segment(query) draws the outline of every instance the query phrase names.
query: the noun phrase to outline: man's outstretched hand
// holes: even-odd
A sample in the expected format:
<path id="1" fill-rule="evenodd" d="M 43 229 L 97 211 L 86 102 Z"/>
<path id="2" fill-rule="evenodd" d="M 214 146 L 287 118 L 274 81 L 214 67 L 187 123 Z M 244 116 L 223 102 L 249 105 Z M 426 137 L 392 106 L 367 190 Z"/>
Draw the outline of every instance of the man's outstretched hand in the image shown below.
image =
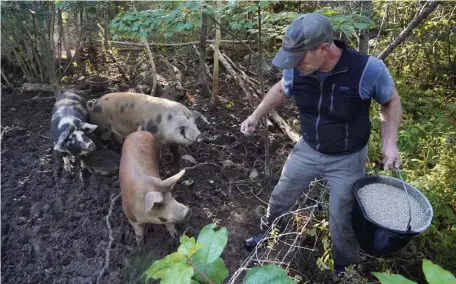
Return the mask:
<path id="1" fill-rule="evenodd" d="M 255 132 L 257 126 L 259 122 L 259 119 L 251 115 L 241 124 L 241 128 L 240 131 L 245 135 L 249 135 Z"/>

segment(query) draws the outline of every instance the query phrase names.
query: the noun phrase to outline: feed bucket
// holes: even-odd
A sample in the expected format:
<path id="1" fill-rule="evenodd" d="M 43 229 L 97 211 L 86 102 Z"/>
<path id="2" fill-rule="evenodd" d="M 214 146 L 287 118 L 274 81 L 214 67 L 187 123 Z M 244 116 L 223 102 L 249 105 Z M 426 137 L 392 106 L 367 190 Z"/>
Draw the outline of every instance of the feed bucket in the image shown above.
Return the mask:
<path id="1" fill-rule="evenodd" d="M 358 195 L 358 191 L 365 186 L 370 184 L 379 183 L 393 186 L 401 190 L 404 190 L 401 180 L 387 176 L 367 176 L 358 180 L 353 186 L 352 191 L 356 199 L 352 216 L 352 224 L 354 232 L 362 250 L 371 255 L 377 257 L 387 257 L 405 247 L 413 237 L 420 234 L 426 230 L 431 224 L 433 216 L 433 210 L 429 201 L 419 190 L 405 182 L 409 197 L 415 199 L 424 209 L 424 214 L 426 219 L 422 227 L 407 231 L 404 225 L 404 231 L 387 228 L 377 223 L 369 218 Z M 407 202 L 403 206 L 408 207 Z"/>
<path id="2" fill-rule="evenodd" d="M 93 91 L 102 91 L 108 89 L 110 80 L 108 78 L 97 75 L 94 75 L 89 77 L 90 90 Z"/>

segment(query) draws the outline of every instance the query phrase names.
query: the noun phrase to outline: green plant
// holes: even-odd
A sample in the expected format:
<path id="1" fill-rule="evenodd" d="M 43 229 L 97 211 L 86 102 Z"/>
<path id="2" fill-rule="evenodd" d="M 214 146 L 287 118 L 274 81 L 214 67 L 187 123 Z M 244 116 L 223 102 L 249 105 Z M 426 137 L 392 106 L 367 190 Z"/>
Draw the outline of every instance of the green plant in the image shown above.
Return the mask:
<path id="1" fill-rule="evenodd" d="M 426 280 L 430 284 L 452 284 L 456 283 L 456 277 L 448 271 L 440 267 L 439 265 L 435 264 L 429 260 L 423 258 L 422 267 Z M 407 284 L 416 283 L 416 282 L 409 280 L 403 276 L 399 274 L 392 274 L 376 272 L 371 273 L 379 279 L 382 284 L 402 284 L 400 283 Z"/>
<path id="2" fill-rule="evenodd" d="M 180 245 L 177 251 L 159 260 L 153 262 L 151 266 L 143 273 L 146 283 L 150 278 L 157 279 L 161 279 L 160 283 L 171 283 L 182 284 L 189 283 L 193 284 L 198 283 L 220 283 L 224 281 L 229 273 L 222 258 L 220 257 L 227 243 L 228 237 L 227 231 L 225 227 L 215 230 L 216 224 L 207 224 L 200 232 L 196 241 L 194 238 L 183 235 L 180 238 Z M 291 279 L 287 276 L 287 271 L 278 266 L 272 265 L 265 265 L 267 266 L 256 267 L 248 271 L 243 279 L 245 284 L 251 284 L 272 283 L 293 283 Z"/>

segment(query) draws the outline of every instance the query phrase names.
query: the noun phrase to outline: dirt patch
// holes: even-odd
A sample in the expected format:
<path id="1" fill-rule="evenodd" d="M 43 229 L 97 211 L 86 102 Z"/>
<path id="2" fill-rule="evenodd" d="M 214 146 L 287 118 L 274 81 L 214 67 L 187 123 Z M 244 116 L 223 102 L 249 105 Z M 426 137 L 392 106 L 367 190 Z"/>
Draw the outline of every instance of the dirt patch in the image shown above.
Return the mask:
<path id="1" fill-rule="evenodd" d="M 62 159 L 53 154 L 50 136 L 50 122 L 53 99 L 35 100 L 36 93 L 2 92 L 2 197 L 1 201 L 2 211 L 2 283 L 95 283 L 105 264 L 105 255 L 109 240 L 109 232 L 106 222 L 111 200 L 120 192 L 117 175 L 110 177 L 92 175 L 85 185 L 80 181 L 78 169 L 71 175 L 63 174 Z M 190 207 L 192 216 L 187 223 L 177 225 L 178 232 L 196 237 L 205 224 L 214 222 L 227 228 L 229 235 L 227 247 L 222 256 L 231 274 L 237 270 L 248 254 L 243 248 L 243 241 L 258 230 L 260 215 L 268 199 L 273 186 L 278 178 L 285 158 L 292 146 L 288 138 L 277 130 L 271 134 L 271 160 L 273 175 L 269 180 L 262 174 L 264 152 L 261 132 L 246 138 L 239 131 L 239 125 L 252 111 L 251 106 L 239 94 L 234 82 L 222 74 L 220 79 L 222 92 L 220 104 L 216 107 L 208 108 L 209 99 L 203 97 L 197 89 L 190 90 L 188 95 L 195 99 L 193 105 L 184 102 L 191 108 L 202 112 L 211 123 L 211 128 L 201 123 L 200 128 L 206 137 L 204 143 L 181 148 L 183 153 L 191 154 L 199 163 L 210 162 L 220 166 L 205 165 L 188 171 L 174 189 L 175 198 Z M 164 225 L 148 225 L 146 232 L 145 245 L 141 250 L 136 249 L 134 233 L 121 209 L 121 199 L 117 198 L 109 219 L 113 239 L 110 251 L 110 262 L 99 283 L 136 283 L 141 273 L 155 260 L 161 258 L 177 249 L 177 241 L 170 238 Z M 164 161 L 164 167 L 161 171 L 163 178 L 178 172 L 180 168 Z M 97 148 L 110 149 L 120 154 L 120 146 L 112 143 L 104 145 L 97 140 Z M 197 79 L 191 63 L 187 63 L 190 68 L 184 73 L 193 80 Z M 254 180 L 249 180 L 249 174 L 255 167 L 260 176 Z M 129 86 L 117 85 L 108 90 L 126 91 Z M 236 166 L 223 168 L 222 162 L 230 159 Z M 170 160 L 168 148 L 164 147 L 164 160 Z M 181 183 L 191 179 L 193 184 L 186 186 Z M 93 93 L 90 97 L 99 97 L 104 93 Z M 184 161 L 180 167 L 187 166 Z"/>

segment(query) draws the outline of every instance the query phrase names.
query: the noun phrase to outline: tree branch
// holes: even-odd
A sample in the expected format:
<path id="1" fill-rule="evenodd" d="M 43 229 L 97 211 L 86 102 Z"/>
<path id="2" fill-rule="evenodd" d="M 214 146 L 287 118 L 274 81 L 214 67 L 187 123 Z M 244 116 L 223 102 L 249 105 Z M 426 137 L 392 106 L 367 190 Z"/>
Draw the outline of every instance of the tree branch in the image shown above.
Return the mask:
<path id="1" fill-rule="evenodd" d="M 399 35 L 386 49 L 382 51 L 380 55 L 378 57 L 379 59 L 384 60 L 388 55 L 392 53 L 392 51 L 404 41 L 405 41 L 412 31 L 415 28 L 431 13 L 435 10 L 440 3 L 440 1 L 437 1 L 433 0 L 429 6 L 425 8 L 423 8 L 420 12 L 409 24 Z"/>
<path id="2" fill-rule="evenodd" d="M 246 47 L 250 52 L 255 53 L 245 42 L 241 40 L 235 35 L 230 31 L 224 28 L 216 19 L 209 15 L 207 16 L 212 19 L 220 28 L 228 33 L 236 39 Z"/>

